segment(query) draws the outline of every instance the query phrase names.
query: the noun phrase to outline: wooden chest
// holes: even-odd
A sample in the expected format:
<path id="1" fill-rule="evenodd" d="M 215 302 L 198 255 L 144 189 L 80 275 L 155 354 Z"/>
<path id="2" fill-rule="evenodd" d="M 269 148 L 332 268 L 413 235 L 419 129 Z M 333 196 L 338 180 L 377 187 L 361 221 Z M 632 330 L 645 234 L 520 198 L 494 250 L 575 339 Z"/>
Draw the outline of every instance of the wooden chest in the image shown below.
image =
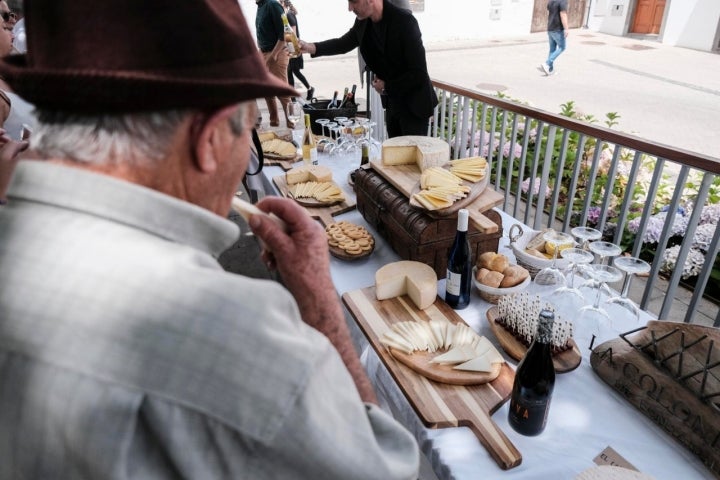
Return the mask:
<path id="1" fill-rule="evenodd" d="M 440 279 L 446 277 L 447 256 L 455 236 L 457 224 L 457 216 L 437 219 L 409 205 L 408 198 L 374 170 L 370 169 L 358 169 L 355 176 L 355 186 L 357 209 L 365 219 L 390 245 L 402 259 L 420 261 L 433 267 Z M 490 234 L 481 233 L 471 224 L 468 230 L 468 238 L 471 246 L 473 265 L 479 254 L 489 251 L 497 251 L 499 240 L 502 235 L 502 226 L 500 214 L 491 209 L 483 214 L 498 225 L 498 231 Z"/>

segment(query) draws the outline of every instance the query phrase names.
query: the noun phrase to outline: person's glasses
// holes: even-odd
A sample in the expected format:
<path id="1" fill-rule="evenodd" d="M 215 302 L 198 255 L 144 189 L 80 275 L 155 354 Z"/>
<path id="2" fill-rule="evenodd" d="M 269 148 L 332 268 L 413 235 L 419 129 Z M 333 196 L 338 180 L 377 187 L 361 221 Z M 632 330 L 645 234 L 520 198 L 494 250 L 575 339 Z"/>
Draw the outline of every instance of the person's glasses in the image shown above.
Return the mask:
<path id="1" fill-rule="evenodd" d="M 0 13 L 0 17 L 6 22 L 10 21 L 12 19 L 14 20 L 16 17 L 15 13 L 14 13 L 10 11 L 3 11 L 1 12 Z"/>

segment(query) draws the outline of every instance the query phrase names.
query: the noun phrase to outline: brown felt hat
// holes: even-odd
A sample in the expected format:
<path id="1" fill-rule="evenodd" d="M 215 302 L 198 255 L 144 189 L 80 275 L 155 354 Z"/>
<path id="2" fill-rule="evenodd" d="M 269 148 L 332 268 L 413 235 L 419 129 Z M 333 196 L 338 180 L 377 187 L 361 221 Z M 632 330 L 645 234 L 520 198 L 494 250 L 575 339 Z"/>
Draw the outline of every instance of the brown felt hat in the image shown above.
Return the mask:
<path id="1" fill-rule="evenodd" d="M 201 109 L 219 107 L 247 100 L 278 95 L 297 95 L 295 90 L 269 73 L 258 51 L 237 0 L 25 0 L 25 14 L 28 54 L 12 55 L 0 60 L 0 74 L 17 94 L 40 108 L 77 112 L 100 113 L 196 108 Z"/>

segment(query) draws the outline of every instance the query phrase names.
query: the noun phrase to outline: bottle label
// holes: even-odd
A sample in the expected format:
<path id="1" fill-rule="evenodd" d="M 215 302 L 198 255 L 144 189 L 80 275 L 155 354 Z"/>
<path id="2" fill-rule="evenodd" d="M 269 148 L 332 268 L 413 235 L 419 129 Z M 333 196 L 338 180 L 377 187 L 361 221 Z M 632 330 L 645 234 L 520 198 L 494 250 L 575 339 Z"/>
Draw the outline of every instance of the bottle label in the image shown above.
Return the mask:
<path id="1" fill-rule="evenodd" d="M 310 150 L 310 160 L 312 165 L 318 165 L 318 152 L 317 148 L 313 146 Z"/>
<path id="2" fill-rule="evenodd" d="M 291 55 L 296 53 L 294 45 L 292 41 L 288 41 L 290 42 L 286 42 L 287 48 L 289 52 Z"/>
<path id="3" fill-rule="evenodd" d="M 517 424 L 523 424 L 532 425 L 537 431 L 541 431 L 545 428 L 550 404 L 550 399 L 537 400 L 535 401 L 524 398 L 511 398 L 510 407 L 510 414 Z"/>
<path id="4" fill-rule="evenodd" d="M 459 296 L 461 292 L 462 280 L 462 274 L 458 273 L 453 273 L 448 268 L 446 279 L 446 292 L 452 295 Z"/>

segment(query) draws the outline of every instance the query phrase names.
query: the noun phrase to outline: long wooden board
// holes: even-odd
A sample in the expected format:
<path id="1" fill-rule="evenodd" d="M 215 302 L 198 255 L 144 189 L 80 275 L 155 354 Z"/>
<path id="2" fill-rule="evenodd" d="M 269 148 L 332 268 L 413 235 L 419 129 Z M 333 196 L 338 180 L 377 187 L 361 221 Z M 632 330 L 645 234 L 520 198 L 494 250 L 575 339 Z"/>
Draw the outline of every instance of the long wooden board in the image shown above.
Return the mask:
<path id="1" fill-rule="evenodd" d="M 420 171 L 416 165 L 383 166 L 381 160 L 371 160 L 370 164 L 373 169 L 381 175 L 396 188 L 407 197 L 411 197 L 420 179 Z M 467 204 L 464 208 L 468 209 L 470 216 L 470 220 L 477 229 L 483 233 L 488 234 L 498 232 L 498 225 L 486 217 L 482 213 L 503 203 L 504 198 L 500 193 L 489 187 L 484 189 L 480 195 L 478 195 L 472 203 Z M 434 213 L 428 211 L 429 216 Z"/>
<path id="2" fill-rule="evenodd" d="M 439 297 L 434 304 L 425 310 L 418 310 L 407 296 L 378 301 L 373 286 L 343 294 L 342 298 L 344 303 L 424 424 L 431 428 L 441 428 L 461 426 L 469 427 L 501 468 L 510 469 L 520 464 L 522 460 L 521 454 L 490 417 L 510 396 L 515 373 L 505 362 L 501 368 L 500 375 L 490 383 L 472 386 L 460 386 L 435 382 L 417 373 L 407 366 L 395 359 L 379 341 L 380 335 L 389 329 L 392 323 L 412 319 L 416 321 L 444 320 L 456 323 L 464 321 Z"/>
<path id="3" fill-rule="evenodd" d="M 324 227 L 333 222 L 332 217 L 352 210 L 356 208 L 356 203 L 355 196 L 343 188 L 343 192 L 345 196 L 345 201 L 328 206 L 322 207 L 314 207 L 304 206 L 313 218 L 319 218 Z M 289 188 L 284 174 L 273 177 L 273 181 L 282 195 L 286 197 L 290 197 Z"/>

